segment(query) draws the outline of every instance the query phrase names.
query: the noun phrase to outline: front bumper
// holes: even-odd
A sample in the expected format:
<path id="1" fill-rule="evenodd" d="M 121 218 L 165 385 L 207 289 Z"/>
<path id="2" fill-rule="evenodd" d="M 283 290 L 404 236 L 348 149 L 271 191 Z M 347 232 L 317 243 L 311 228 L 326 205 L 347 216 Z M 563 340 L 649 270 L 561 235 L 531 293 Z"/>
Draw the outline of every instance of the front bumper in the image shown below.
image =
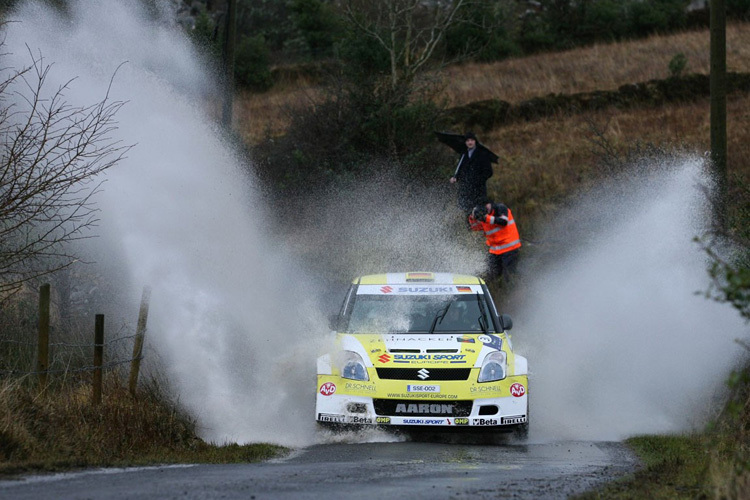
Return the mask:
<path id="1" fill-rule="evenodd" d="M 447 390 L 442 393 L 414 395 L 381 391 L 372 383 L 361 384 L 327 375 L 319 375 L 316 405 L 316 420 L 322 423 L 346 425 L 458 427 L 475 427 L 509 429 L 528 422 L 527 376 L 513 376 L 497 382 L 479 385 L 463 383 L 459 386 L 442 382 Z M 494 397 L 475 397 L 479 395 L 487 396 L 489 392 Z M 519 386 L 523 388 L 523 394 L 518 390 Z M 369 391 L 372 395 L 361 395 Z"/>

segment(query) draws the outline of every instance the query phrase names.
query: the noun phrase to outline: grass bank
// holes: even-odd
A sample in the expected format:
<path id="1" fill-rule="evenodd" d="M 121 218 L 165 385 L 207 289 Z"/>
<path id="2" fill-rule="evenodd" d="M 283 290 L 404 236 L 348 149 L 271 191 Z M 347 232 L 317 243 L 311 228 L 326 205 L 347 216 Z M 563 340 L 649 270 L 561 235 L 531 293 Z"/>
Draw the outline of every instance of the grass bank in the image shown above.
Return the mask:
<path id="1" fill-rule="evenodd" d="M 703 431 L 681 435 L 653 436 L 642 436 L 631 438 L 627 442 L 642 460 L 643 466 L 633 475 L 611 483 L 602 488 L 576 497 L 580 500 L 606 499 L 613 500 L 643 498 L 674 500 L 703 498 L 726 499 L 750 499 L 750 368 L 746 366 L 743 370 L 734 371 L 728 379 L 729 397 L 720 414 Z"/>
<path id="2" fill-rule="evenodd" d="M 748 464 L 747 443 L 738 441 L 734 433 L 728 429 L 723 432 L 711 432 L 674 436 L 642 436 L 629 439 L 627 443 L 636 452 L 643 462 L 643 467 L 631 476 L 611 483 L 600 489 L 577 496 L 577 500 L 614 500 L 644 498 L 670 500 L 705 498 L 736 499 L 750 498 L 750 471 Z"/>
<path id="3" fill-rule="evenodd" d="M 44 393 L 40 393 L 30 379 L 0 380 L 0 477 L 33 472 L 66 470 L 85 467 L 122 466 L 180 463 L 225 463 L 254 462 L 283 455 L 288 451 L 280 446 L 265 444 L 240 445 L 236 444 L 220 445 L 205 442 L 197 436 L 195 422 L 166 398 L 156 386 L 147 387 L 137 398 L 132 398 L 122 383 L 113 376 L 106 381 L 102 404 L 95 406 L 91 404 L 91 385 L 86 381 L 68 381 L 58 387 L 51 387 Z"/>

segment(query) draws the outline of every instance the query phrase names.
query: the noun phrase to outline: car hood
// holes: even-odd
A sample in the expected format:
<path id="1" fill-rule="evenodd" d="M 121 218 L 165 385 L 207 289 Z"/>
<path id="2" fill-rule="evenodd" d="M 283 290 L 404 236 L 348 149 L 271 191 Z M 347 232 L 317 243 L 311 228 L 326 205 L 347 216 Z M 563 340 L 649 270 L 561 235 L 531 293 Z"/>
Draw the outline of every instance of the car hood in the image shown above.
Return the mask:
<path id="1" fill-rule="evenodd" d="M 472 334 L 338 334 L 342 349 L 357 352 L 368 366 L 393 368 L 414 366 L 453 367 L 472 367 L 480 364 L 486 354 L 494 350 L 505 350 L 506 339 L 504 334 Z"/>

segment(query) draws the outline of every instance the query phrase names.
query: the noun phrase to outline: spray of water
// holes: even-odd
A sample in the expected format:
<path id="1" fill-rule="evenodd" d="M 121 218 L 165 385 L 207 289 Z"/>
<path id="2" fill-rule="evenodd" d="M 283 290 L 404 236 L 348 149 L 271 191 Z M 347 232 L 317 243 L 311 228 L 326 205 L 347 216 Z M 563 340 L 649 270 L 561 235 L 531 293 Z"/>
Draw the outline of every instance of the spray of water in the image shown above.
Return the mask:
<path id="1" fill-rule="evenodd" d="M 109 280 L 116 279 L 131 303 L 137 303 L 143 284 L 153 286 L 147 359 L 159 358 L 179 400 L 197 419 L 204 438 L 216 441 L 269 441 L 290 445 L 313 443 L 314 362 L 328 330 L 317 297 L 328 292 L 319 283 L 340 282 L 362 273 L 398 270 L 449 270 L 474 273 L 482 269 L 485 250 L 482 241 L 463 242 L 446 221 L 446 205 L 439 192 L 413 190 L 388 174 L 376 175 L 347 187 L 347 192 L 323 195 L 314 206 L 301 206 L 295 241 L 278 239 L 268 220 L 263 198 L 241 160 L 225 142 L 200 107 L 215 86 L 181 31 L 146 13 L 136 2 L 74 0 L 64 16 L 38 3 L 26 3 L 11 16 L 18 22 L 7 26 L 7 61 L 18 68 L 28 63 L 26 45 L 55 64 L 49 78 L 52 84 L 78 77 L 65 96 L 75 105 L 101 100 L 118 65 L 110 97 L 128 102 L 119 115 L 118 139 L 135 146 L 121 165 L 110 171 L 101 197 L 101 237 L 86 246 Z M 691 162 L 646 184 L 660 186 L 658 192 L 634 186 L 630 198 L 601 196 L 560 217 L 554 228 L 578 251 L 546 268 L 524 292 L 523 308 L 516 313 L 518 347 L 528 355 L 532 369 L 533 418 L 539 437 L 616 438 L 635 432 L 674 430 L 686 427 L 685 408 L 711 405 L 710 389 L 728 368 L 733 350 L 731 340 L 741 334 L 742 324 L 723 308 L 693 295 L 705 282 L 704 264 L 689 239 L 696 233 L 693 223 L 708 216 L 694 188 L 698 162 Z M 589 232 L 587 241 L 569 237 L 585 224 L 585 210 L 601 213 L 604 206 L 612 222 Z"/>
<path id="2" fill-rule="evenodd" d="M 7 49 L 16 68 L 28 64 L 26 45 L 54 64 L 48 80 L 51 89 L 76 76 L 65 96 L 72 105 L 102 99 L 117 69 L 109 97 L 127 102 L 118 117 L 117 139 L 135 146 L 117 168 L 110 170 L 98 201 L 101 209 L 100 239 L 85 249 L 101 266 L 106 280 L 116 276 L 132 301 L 137 299 L 144 284 L 153 286 L 148 343 L 165 365 L 164 370 L 181 403 L 194 414 L 204 437 L 213 441 L 273 441 L 285 444 L 305 444 L 313 435 L 311 409 L 299 401 L 312 401 L 312 380 L 300 367 L 314 356 L 318 348 L 310 334 L 323 324 L 300 275 L 295 275 L 295 266 L 263 226 L 265 211 L 253 182 L 243 172 L 243 162 L 227 146 L 201 107 L 210 88 L 216 88 L 181 31 L 141 9 L 139 2 L 73 2 L 63 15 L 39 3 L 27 3 L 11 16 L 17 22 L 8 27 Z"/>
<path id="3" fill-rule="evenodd" d="M 579 204 L 556 215 L 545 238 L 564 242 L 565 250 L 534 276 L 532 284 L 525 290 L 517 316 L 516 346 L 530 357 L 532 406 L 531 411 L 535 427 L 534 438 L 620 439 L 634 434 L 682 431 L 699 425 L 720 410 L 719 392 L 726 375 L 735 365 L 738 348 L 733 339 L 747 336 L 747 326 L 731 309 L 695 294 L 708 286 L 705 256 L 691 239 L 708 229 L 712 215 L 701 187 L 709 185 L 701 158 L 684 158 L 668 165 L 651 165 L 651 174 L 621 181 L 588 195 Z"/>
<path id="4" fill-rule="evenodd" d="M 29 64 L 27 46 L 54 65 L 47 79 L 51 89 L 75 77 L 65 96 L 71 104 L 87 104 L 103 98 L 115 73 L 109 98 L 128 102 L 117 116 L 119 127 L 115 138 L 135 146 L 119 166 L 108 173 L 104 189 L 97 199 L 101 210 L 100 237 L 80 249 L 96 261 L 105 280 L 116 280 L 133 312 L 143 284 L 153 287 L 146 360 L 159 359 L 180 403 L 194 415 L 204 438 L 217 442 L 270 441 L 288 445 L 305 445 L 317 439 L 314 427 L 315 359 L 327 339 L 328 327 L 317 298 L 327 290 L 308 276 L 338 260 L 346 263 L 333 281 L 342 282 L 363 271 L 440 267 L 446 270 L 459 263 L 470 271 L 482 266 L 482 250 L 463 252 L 439 231 L 443 204 L 431 203 L 427 193 L 420 194 L 419 213 L 401 188 L 379 178 L 337 200 L 323 196 L 326 206 L 302 207 L 290 224 L 301 224 L 305 212 L 344 221 L 332 227 L 302 228 L 293 242 L 279 237 L 273 227 L 268 227 L 266 206 L 245 162 L 223 140 L 202 107 L 217 86 L 180 30 L 141 8 L 139 2 L 90 2 L 79 0 L 62 15 L 40 3 L 28 2 L 13 13 L 6 43 L 9 62 L 16 68 Z M 434 246 L 430 254 L 410 253 L 416 236 Z M 317 247 L 318 251 L 302 270 L 293 254 Z M 393 219 L 408 218 L 401 231 L 394 231 Z M 389 200 L 377 193 L 399 192 Z M 338 239 L 332 249 L 329 238 Z"/>

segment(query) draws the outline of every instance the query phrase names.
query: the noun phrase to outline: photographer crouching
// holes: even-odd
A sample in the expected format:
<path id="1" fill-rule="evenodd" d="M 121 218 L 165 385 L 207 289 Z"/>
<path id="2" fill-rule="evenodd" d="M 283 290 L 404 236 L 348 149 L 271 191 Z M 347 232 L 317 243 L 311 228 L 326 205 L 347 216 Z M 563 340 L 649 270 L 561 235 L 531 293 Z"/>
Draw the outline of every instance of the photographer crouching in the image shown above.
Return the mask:
<path id="1" fill-rule="evenodd" d="M 521 242 L 517 226 L 510 209 L 503 204 L 489 201 L 474 207 L 468 218 L 470 228 L 474 231 L 483 231 L 489 248 L 488 265 L 488 274 L 484 281 L 489 281 L 511 273 L 515 273 Z"/>

